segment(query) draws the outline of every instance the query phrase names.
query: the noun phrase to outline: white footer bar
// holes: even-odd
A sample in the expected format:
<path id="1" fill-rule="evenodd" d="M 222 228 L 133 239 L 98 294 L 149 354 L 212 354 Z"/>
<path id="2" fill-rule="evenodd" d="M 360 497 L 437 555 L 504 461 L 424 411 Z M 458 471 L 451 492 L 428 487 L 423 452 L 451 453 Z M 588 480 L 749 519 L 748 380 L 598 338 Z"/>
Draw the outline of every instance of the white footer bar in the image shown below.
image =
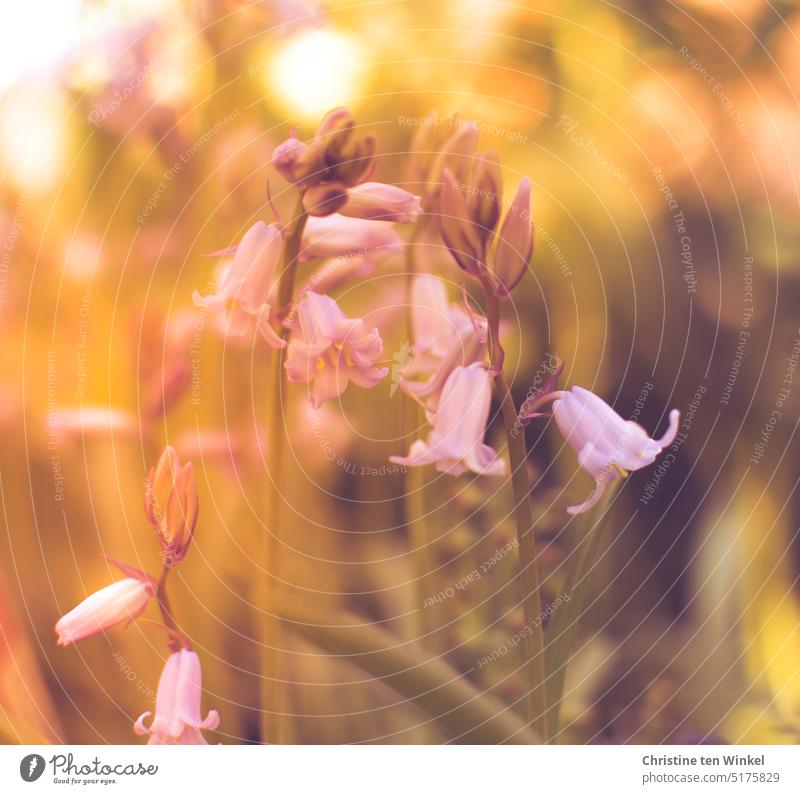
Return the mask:
<path id="1" fill-rule="evenodd" d="M 349 794 L 461 794 L 506 792 L 555 794 L 579 792 L 738 792 L 800 792 L 800 748 L 792 746 L 570 746 L 548 747 L 472 746 L 215 746 L 164 747 L 99 745 L 95 746 L 0 746 L 0 792 L 19 792 L 96 790 L 166 792 L 181 794 L 212 791 L 227 794 L 250 792 Z"/>

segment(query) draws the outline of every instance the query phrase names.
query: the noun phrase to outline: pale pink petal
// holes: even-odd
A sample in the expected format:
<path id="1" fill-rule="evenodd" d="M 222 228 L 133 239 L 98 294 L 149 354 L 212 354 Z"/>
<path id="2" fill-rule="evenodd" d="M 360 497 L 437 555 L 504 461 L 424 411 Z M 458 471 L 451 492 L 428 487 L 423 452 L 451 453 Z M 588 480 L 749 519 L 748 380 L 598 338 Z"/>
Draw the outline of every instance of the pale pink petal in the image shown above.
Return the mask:
<path id="1" fill-rule="evenodd" d="M 134 578 L 127 578 L 118 581 L 90 595 L 58 621 L 55 627 L 59 645 L 67 645 L 92 636 L 125 621 L 133 620 L 143 612 L 153 594 L 153 587 L 148 581 Z"/>
<path id="2" fill-rule="evenodd" d="M 413 443 L 408 457 L 393 456 L 389 460 L 407 465 L 423 465 L 427 463 L 435 463 L 438 470 L 457 476 L 469 469 L 479 475 L 502 476 L 505 472 L 505 460 L 499 458 L 496 452 L 483 443 L 491 402 L 491 377 L 485 367 L 479 364 L 472 364 L 466 367 L 457 367 L 449 376 L 444 386 L 433 421 L 433 428 L 426 442 L 419 440 Z"/>
<path id="3" fill-rule="evenodd" d="M 151 736 L 147 744 L 207 744 L 200 729 L 215 729 L 219 724 L 219 713 L 213 709 L 201 720 L 201 702 L 202 688 L 200 663 L 197 654 L 185 648 L 171 654 L 166 661 L 159 683 L 156 700 L 156 713 L 149 727 L 145 725 L 145 719 L 151 714 L 147 711 L 139 717 L 133 727 L 137 734 Z"/>
<path id="4" fill-rule="evenodd" d="M 669 416 L 669 426 L 662 438 L 654 442 L 662 449 L 663 449 L 671 445 L 674 441 L 680 425 L 680 412 L 676 409 L 671 409 Z"/>
<path id="5" fill-rule="evenodd" d="M 651 439 L 643 428 L 635 422 L 625 420 L 600 398 L 587 390 L 576 386 L 571 391 L 558 393 L 558 397 L 553 404 L 553 413 L 557 426 L 568 442 L 577 451 L 579 464 L 596 479 L 595 494 L 586 502 L 570 509 L 570 513 L 583 512 L 596 504 L 607 482 L 620 474 L 615 469 L 635 471 L 652 464 L 663 449 L 674 441 L 679 428 L 680 414 L 677 410 L 671 410 L 669 417 L 670 425 L 664 436 L 658 440 Z"/>
<path id="6" fill-rule="evenodd" d="M 361 255 L 371 252 L 376 255 L 385 255 L 402 252 L 403 242 L 393 228 L 393 224 L 383 221 L 372 221 L 355 218 L 350 218 L 335 213 L 324 217 L 313 217 L 308 219 L 304 232 L 301 258 L 305 259 L 333 257 L 355 253 Z"/>
<path id="7" fill-rule="evenodd" d="M 370 220 L 378 220 L 407 223 L 416 221 L 421 211 L 421 198 L 399 187 L 377 182 L 365 182 L 350 188 L 347 192 L 347 202 L 339 212 L 345 216 Z"/>
<path id="8" fill-rule="evenodd" d="M 590 498 L 581 504 L 574 506 L 567 507 L 567 513 L 574 515 L 586 512 L 592 508 L 599 501 L 603 494 L 607 485 L 613 480 L 617 478 L 618 474 L 612 470 L 605 475 L 601 475 L 596 478 L 594 491 Z"/>
<path id="9" fill-rule="evenodd" d="M 371 388 L 387 375 L 389 370 L 375 366 L 375 360 L 381 355 L 383 345 L 377 329 L 367 330 L 362 320 L 348 318 L 334 300 L 329 297 L 309 291 L 296 308 L 284 366 L 290 383 L 312 383 L 311 402 L 318 408 L 325 400 L 340 397 L 350 381 L 365 388 Z"/>

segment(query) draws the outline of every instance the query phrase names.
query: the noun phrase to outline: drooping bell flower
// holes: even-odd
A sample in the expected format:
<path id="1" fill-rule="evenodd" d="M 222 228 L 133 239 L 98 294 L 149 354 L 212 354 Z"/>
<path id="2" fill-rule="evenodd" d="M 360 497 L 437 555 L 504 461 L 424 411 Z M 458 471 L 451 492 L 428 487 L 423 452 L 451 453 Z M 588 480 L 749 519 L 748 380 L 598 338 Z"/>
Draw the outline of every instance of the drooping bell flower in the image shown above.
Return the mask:
<path id="1" fill-rule="evenodd" d="M 196 291 L 192 295 L 195 306 L 206 309 L 216 320 L 220 331 L 227 336 L 245 339 L 257 330 L 272 347 L 282 347 L 284 343 L 270 323 L 270 315 L 273 308 L 270 304 L 270 293 L 274 287 L 281 254 L 282 238 L 278 227 L 259 221 L 247 231 L 236 249 L 231 262 L 220 269 L 215 293 L 204 296 Z"/>
<path id="2" fill-rule="evenodd" d="M 171 654 L 167 660 L 158 684 L 155 714 L 149 726 L 145 726 L 145 721 L 153 712 L 145 711 L 134 723 L 134 732 L 142 736 L 149 735 L 148 744 L 208 744 L 200 731 L 217 729 L 220 717 L 216 710 L 209 711 L 205 718 L 201 718 L 202 675 L 199 658 L 196 653 L 186 649 L 182 649 Z"/>
<path id="3" fill-rule="evenodd" d="M 343 216 L 373 220 L 407 223 L 416 221 L 421 211 L 421 198 L 397 186 L 376 182 L 365 182 L 348 190 L 346 203 L 339 211 Z"/>
<path id="4" fill-rule="evenodd" d="M 390 456 L 392 463 L 410 466 L 416 466 L 435 463 L 437 470 L 458 476 L 468 470 L 480 475 L 501 476 L 505 474 L 506 462 L 490 447 L 483 442 L 491 405 L 491 377 L 485 366 L 476 363 L 466 367 L 457 367 L 449 376 L 442 390 L 433 422 L 433 428 L 426 441 L 418 440 L 413 443 L 407 456 Z"/>
<path id="5" fill-rule="evenodd" d="M 193 535 L 198 515 L 199 503 L 194 474 L 191 462 L 181 465 L 176 452 L 171 446 L 167 446 L 156 465 L 150 471 L 145 483 L 144 507 L 148 519 L 157 532 L 165 565 L 171 568 L 185 557 Z"/>
<path id="6" fill-rule="evenodd" d="M 56 623 L 55 630 L 58 636 L 58 644 L 64 646 L 98 634 L 125 621 L 133 621 L 144 611 L 150 599 L 155 594 L 155 582 L 143 572 L 136 572 L 137 575 L 120 580 L 91 594 Z"/>
<path id="7" fill-rule="evenodd" d="M 323 217 L 309 217 L 304 230 L 300 255 L 302 259 L 325 258 L 356 254 L 361 255 L 371 252 L 377 255 L 386 255 L 402 251 L 403 244 L 399 235 L 395 232 L 391 223 L 384 221 L 370 221 L 358 218 L 351 218 L 336 213 Z"/>
<path id="8" fill-rule="evenodd" d="M 455 369 L 484 361 L 487 354 L 487 330 L 485 318 L 476 319 L 470 316 L 458 306 L 452 306 L 448 313 L 450 336 L 446 350 L 432 375 L 426 381 L 410 380 L 405 374 L 400 386 L 405 392 L 423 402 L 427 413 L 430 415 L 436 412 L 446 382 Z"/>
<path id="9" fill-rule="evenodd" d="M 679 429 L 680 411 L 670 410 L 668 431 L 659 439 L 651 439 L 643 428 L 636 422 L 624 419 L 598 396 L 580 386 L 575 386 L 569 391 L 555 391 L 545 395 L 533 405 L 520 417 L 523 422 L 533 417 L 543 415 L 538 412 L 544 402 L 554 400 L 552 410 L 558 428 L 578 455 L 579 464 L 595 479 L 595 491 L 585 503 L 567 508 L 570 514 L 584 513 L 597 503 L 609 483 L 629 471 L 636 471 L 653 463 L 664 448 L 673 443 Z"/>
<path id="10" fill-rule="evenodd" d="M 327 294 L 357 279 L 363 279 L 369 276 L 375 271 L 376 263 L 372 255 L 351 255 L 335 257 L 320 264 L 298 291 L 301 296 L 310 290 L 322 294 Z"/>
<path id="11" fill-rule="evenodd" d="M 409 377 L 421 374 L 434 372 L 446 354 L 452 335 L 452 327 L 449 321 L 450 305 L 444 283 L 440 278 L 426 274 L 414 276 L 411 292 L 411 323 L 413 335 L 413 359 L 404 374 Z"/>
<path id="12" fill-rule="evenodd" d="M 469 313 L 459 306 L 449 303 L 443 282 L 438 278 L 427 274 L 415 277 L 412 287 L 412 304 L 411 315 L 414 338 L 412 362 L 403 370 L 400 385 L 404 391 L 424 403 L 429 416 L 435 412 L 439 397 L 446 381 L 455 368 L 483 361 L 487 353 L 487 326 L 485 318 Z M 427 380 L 414 380 L 417 375 L 431 374 Z"/>
<path id="13" fill-rule="evenodd" d="M 368 330 L 362 319 L 349 319 L 332 298 L 309 291 L 301 301 L 291 321 L 292 328 L 285 364 L 288 380 L 293 383 L 313 383 L 310 402 L 318 408 L 324 401 L 342 395 L 350 381 L 365 388 L 373 388 L 388 372 L 387 368 L 375 366 L 375 362 L 382 352 L 383 344 L 377 329 Z"/>

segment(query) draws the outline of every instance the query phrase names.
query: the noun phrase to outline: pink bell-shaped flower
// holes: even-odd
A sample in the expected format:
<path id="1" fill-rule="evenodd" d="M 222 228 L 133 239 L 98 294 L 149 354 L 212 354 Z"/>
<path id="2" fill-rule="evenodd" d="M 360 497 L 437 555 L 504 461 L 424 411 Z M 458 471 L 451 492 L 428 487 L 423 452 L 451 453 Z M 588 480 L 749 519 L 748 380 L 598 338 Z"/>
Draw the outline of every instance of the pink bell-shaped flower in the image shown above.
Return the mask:
<path id="1" fill-rule="evenodd" d="M 505 475 L 506 463 L 491 447 L 483 443 L 491 402 L 491 377 L 485 366 L 475 363 L 465 367 L 458 367 L 453 370 L 443 387 L 433 419 L 433 428 L 426 441 L 418 440 L 413 443 L 407 456 L 391 456 L 390 460 L 394 463 L 411 466 L 435 463 L 437 470 L 458 476 L 469 470 L 479 475 L 500 476 Z"/>
<path id="2" fill-rule="evenodd" d="M 215 710 L 209 711 L 205 718 L 201 718 L 202 673 L 199 658 L 196 653 L 186 649 L 182 649 L 171 654 L 167 660 L 158 684 L 155 715 L 148 727 L 144 721 L 153 713 L 147 710 L 135 721 L 134 730 L 138 735 L 149 735 L 148 744 L 207 744 L 200 730 L 215 730 L 219 724 L 219 713 Z"/>
<path id="3" fill-rule="evenodd" d="M 364 388 L 373 388 L 389 371 L 374 364 L 384 349 L 377 329 L 368 330 L 362 319 L 349 319 L 332 298 L 308 290 L 291 322 L 292 328 L 285 364 L 288 380 L 293 383 L 312 383 L 311 402 L 317 408 L 326 400 L 342 395 L 350 381 Z"/>
<path id="4" fill-rule="evenodd" d="M 113 583 L 91 594 L 56 623 L 55 630 L 58 636 L 58 644 L 64 646 L 95 635 L 125 621 L 132 621 L 144 611 L 155 590 L 155 585 L 151 578 L 142 573 L 140 577 L 129 577 Z"/>
<path id="5" fill-rule="evenodd" d="M 278 227 L 259 221 L 248 230 L 235 250 L 232 262 L 219 269 L 216 291 L 212 294 L 204 296 L 195 290 L 193 297 L 195 306 L 206 309 L 215 319 L 220 332 L 228 336 L 244 339 L 258 331 L 272 347 L 282 347 L 284 343 L 270 323 L 270 314 L 275 307 L 270 305 L 270 294 L 274 287 L 281 254 L 282 238 Z"/>
<path id="6" fill-rule="evenodd" d="M 348 217 L 395 222 L 407 223 L 416 221 L 421 211 L 421 198 L 397 186 L 376 182 L 365 182 L 347 190 L 347 199 L 340 213 Z"/>
<path id="7" fill-rule="evenodd" d="M 346 255 L 363 255 L 369 253 L 379 256 L 402 252 L 403 242 L 389 222 L 347 217 L 337 213 L 321 217 L 309 217 L 303 235 L 300 255 L 302 259 L 325 258 Z"/>
<path id="8" fill-rule="evenodd" d="M 444 282 L 438 277 L 426 274 L 421 274 L 414 277 L 411 292 L 411 323 L 413 335 L 413 359 L 404 373 L 406 377 L 434 372 L 446 354 L 453 331 L 449 318 L 450 306 Z"/>
<path id="9" fill-rule="evenodd" d="M 567 508 L 570 514 L 584 513 L 597 503 L 609 482 L 629 471 L 636 471 L 653 463 L 664 448 L 673 443 L 679 429 L 680 415 L 678 410 L 670 410 L 668 431 L 659 439 L 651 439 L 643 428 L 635 422 L 624 419 L 598 396 L 577 385 L 569 391 L 556 391 L 546 395 L 538 402 L 553 399 L 553 413 L 557 427 L 578 455 L 579 464 L 595 479 L 595 489 L 591 497 L 582 504 Z"/>
<path id="10" fill-rule="evenodd" d="M 485 359 L 487 351 L 487 329 L 485 319 L 468 313 L 463 307 L 449 303 L 443 282 L 438 278 L 427 274 L 415 277 L 412 287 L 412 300 L 413 358 L 402 374 L 401 389 L 423 403 L 430 416 L 434 412 L 445 383 L 455 368 L 481 362 Z M 431 374 L 427 380 L 412 380 L 416 375 Z"/>

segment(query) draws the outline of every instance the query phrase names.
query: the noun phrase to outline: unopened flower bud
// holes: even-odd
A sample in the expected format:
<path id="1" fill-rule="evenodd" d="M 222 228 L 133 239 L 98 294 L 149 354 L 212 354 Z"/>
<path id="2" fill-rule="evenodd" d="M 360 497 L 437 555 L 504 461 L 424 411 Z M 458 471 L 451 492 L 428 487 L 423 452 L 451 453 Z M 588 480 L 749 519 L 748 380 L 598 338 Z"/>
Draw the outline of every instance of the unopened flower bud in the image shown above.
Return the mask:
<path id="1" fill-rule="evenodd" d="M 344 185 L 334 182 L 327 182 L 308 188 L 303 195 L 303 205 L 307 213 L 312 216 L 321 217 L 330 215 L 344 207 L 348 199 L 348 192 Z"/>
<path id="2" fill-rule="evenodd" d="M 341 154 L 349 140 L 356 122 L 352 114 L 347 108 L 340 107 L 329 111 L 323 119 L 316 133 L 316 140 L 323 144 L 326 164 L 330 166 L 339 163 L 342 159 Z"/>
<path id="3" fill-rule="evenodd" d="M 469 214 L 466 202 L 449 170 L 444 170 L 440 203 L 440 216 L 442 239 L 457 263 L 465 272 L 477 277 L 485 249 Z"/>
<path id="4" fill-rule="evenodd" d="M 340 211 L 342 215 L 370 220 L 381 220 L 395 222 L 415 222 L 421 210 L 420 198 L 405 190 L 395 186 L 377 182 L 368 182 L 353 187 L 347 193 L 347 202 Z"/>
<path id="5" fill-rule="evenodd" d="M 151 468 L 145 483 L 144 508 L 148 521 L 157 529 L 165 517 L 165 512 L 169 497 L 180 467 L 176 452 L 171 446 L 167 446 L 158 461 L 155 467 Z"/>
<path id="6" fill-rule="evenodd" d="M 409 146 L 407 166 L 407 178 L 412 183 L 417 183 L 421 185 L 427 182 L 431 164 L 438 147 L 438 139 L 439 121 L 436 112 L 432 111 L 425 118 L 412 137 Z"/>
<path id="7" fill-rule="evenodd" d="M 179 562 L 185 555 L 193 535 L 196 524 L 199 508 L 199 500 L 192 463 L 187 463 L 178 473 L 175 484 L 168 501 L 165 527 L 161 535 L 162 546 L 168 561 L 172 564 Z"/>
<path id="8" fill-rule="evenodd" d="M 199 502 L 192 464 L 188 463 L 181 467 L 177 455 L 172 447 L 167 446 L 155 467 L 150 471 L 145 486 L 145 512 L 150 522 L 157 531 L 166 565 L 171 566 L 176 564 L 184 558 L 193 535 L 198 515 Z"/>
<path id="9" fill-rule="evenodd" d="M 275 148 L 272 155 L 271 162 L 274 167 L 283 178 L 292 183 L 299 181 L 297 166 L 307 148 L 307 145 L 292 135 L 286 140 Z"/>
<path id="10" fill-rule="evenodd" d="M 339 161 L 332 169 L 333 177 L 349 187 L 353 187 L 367 178 L 374 164 L 374 157 L 376 149 L 376 140 L 374 136 L 370 135 L 350 141 L 341 151 Z"/>
<path id="11" fill-rule="evenodd" d="M 480 235 L 489 240 L 499 220 L 501 212 L 502 178 L 498 158 L 494 152 L 489 151 L 479 158 L 472 172 L 470 190 L 467 200 L 471 216 L 478 228 Z"/>
<path id="12" fill-rule="evenodd" d="M 59 619 L 55 627 L 59 645 L 67 645 L 95 635 L 120 623 L 136 619 L 144 610 L 155 591 L 155 584 L 152 579 L 142 572 L 136 571 L 134 576 L 122 579 L 91 594 L 69 612 Z"/>
<path id="13" fill-rule="evenodd" d="M 494 259 L 493 273 L 497 281 L 497 293 L 503 297 L 509 294 L 522 278 L 528 267 L 533 249 L 533 229 L 530 213 L 531 184 L 529 179 L 523 178 L 520 182 L 519 187 L 500 229 Z"/>
<path id="14" fill-rule="evenodd" d="M 463 181 L 464 175 L 469 172 L 478 137 L 478 129 L 476 124 L 472 122 L 461 122 L 456 118 L 457 128 L 443 146 L 432 164 L 428 182 L 435 186 L 441 182 L 444 171 L 449 170 L 458 179 Z"/>
<path id="15" fill-rule="evenodd" d="M 325 146 L 319 141 L 313 140 L 309 143 L 304 145 L 304 149 L 298 155 L 293 167 L 294 184 L 306 186 L 316 184 L 329 177 L 329 169 L 325 160 Z"/>

